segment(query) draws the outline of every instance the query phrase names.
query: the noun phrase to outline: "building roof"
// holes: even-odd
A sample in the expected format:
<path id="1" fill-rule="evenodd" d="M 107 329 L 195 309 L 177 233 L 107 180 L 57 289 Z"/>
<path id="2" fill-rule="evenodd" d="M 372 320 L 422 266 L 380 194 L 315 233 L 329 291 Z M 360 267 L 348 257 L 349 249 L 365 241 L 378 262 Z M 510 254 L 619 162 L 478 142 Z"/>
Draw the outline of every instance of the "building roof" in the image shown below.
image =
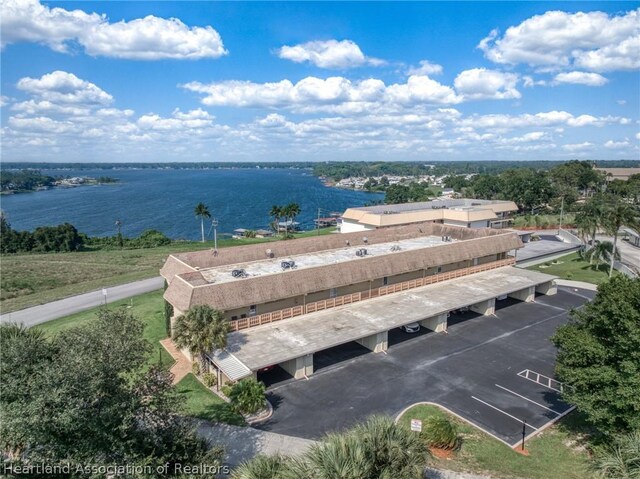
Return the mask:
<path id="1" fill-rule="evenodd" d="M 517 211 L 517 207 L 514 202 L 508 201 L 467 199 L 451 199 L 447 198 L 424 202 L 408 203 L 393 205 L 377 205 L 373 206 L 347 209 L 342 216 L 343 220 L 351 220 L 366 225 L 378 227 L 428 221 L 445 220 L 467 222 L 487 220 L 493 220 L 497 218 L 497 213 Z"/>
<path id="2" fill-rule="evenodd" d="M 367 245 L 361 233 L 331 235 L 288 241 L 221 250 L 216 258 L 208 252 L 191 253 L 195 256 L 177 255 L 168 259 L 162 272 L 166 279 L 172 279 L 164 297 L 179 310 L 185 311 L 193 305 L 207 304 L 221 310 L 226 311 L 254 304 L 261 304 L 338 287 L 359 283 L 386 276 L 391 276 L 450 263 L 464 261 L 523 247 L 516 232 L 485 229 L 476 230 L 430 223 L 389 228 L 367 232 Z M 246 269 L 247 273 L 259 268 L 272 268 L 273 263 L 293 257 L 297 254 L 306 255 L 321 252 L 330 255 L 342 255 L 345 249 L 345 239 L 350 242 L 350 248 L 356 249 L 361 247 L 375 249 L 377 245 L 385 245 L 385 254 L 374 254 L 359 258 L 355 254 L 339 262 L 307 258 L 307 262 L 316 262 L 308 267 L 253 276 L 239 280 L 212 283 L 207 280 L 219 269 L 228 273 L 229 267 Z M 412 238 L 419 246 L 391 252 L 387 245 L 394 242 L 407 245 Z M 454 241 L 450 243 L 440 241 L 443 235 L 451 236 Z M 203 265 L 202 267 L 193 267 L 185 261 Z M 266 249 L 274 258 L 265 258 Z M 180 265 L 187 268 L 186 273 L 181 270 Z M 221 258 L 223 252 L 227 254 L 226 258 Z M 167 276 L 173 272 L 173 279 Z"/>
<path id="3" fill-rule="evenodd" d="M 629 177 L 635 174 L 640 174 L 640 168 L 595 168 L 595 169 L 604 173 L 607 175 L 611 175 L 612 179 L 628 180 Z"/>
<path id="4" fill-rule="evenodd" d="M 250 369 L 255 370 L 368 336 L 453 310 L 554 280 L 555 276 L 513 267 L 504 267 L 493 270 L 478 273 L 441 283 L 434 284 L 321 312 L 313 313 L 229 334 L 227 350 Z"/>

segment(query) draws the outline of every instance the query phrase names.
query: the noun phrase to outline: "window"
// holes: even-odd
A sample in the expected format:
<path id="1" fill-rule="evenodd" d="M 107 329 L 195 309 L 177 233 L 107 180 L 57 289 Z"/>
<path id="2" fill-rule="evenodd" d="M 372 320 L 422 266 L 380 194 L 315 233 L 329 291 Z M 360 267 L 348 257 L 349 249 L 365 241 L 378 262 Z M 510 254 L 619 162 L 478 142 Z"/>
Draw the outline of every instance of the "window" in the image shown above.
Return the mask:
<path id="1" fill-rule="evenodd" d="M 256 305 L 251 305 L 249 309 L 249 315 L 253 316 L 254 315 L 256 314 L 256 309 L 257 311 Z"/>
<path id="2" fill-rule="evenodd" d="M 235 315 L 230 319 L 235 320 L 239 319 L 238 318 L 238 317 L 239 316 Z"/>
<path id="3" fill-rule="evenodd" d="M 247 317 L 247 315 L 245 314 L 241 314 L 240 318 L 242 319 Z"/>
<path id="4" fill-rule="evenodd" d="M 437 273 L 441 273 L 442 271 L 442 266 L 438 266 L 437 271 Z"/>
<path id="5" fill-rule="evenodd" d="M 331 288 L 329 292 L 329 296 L 330 298 L 334 298 L 337 297 L 337 288 Z"/>
<path id="6" fill-rule="evenodd" d="M 388 285 L 388 277 L 384 276 L 386 277 L 383 277 L 383 284 L 384 286 Z"/>

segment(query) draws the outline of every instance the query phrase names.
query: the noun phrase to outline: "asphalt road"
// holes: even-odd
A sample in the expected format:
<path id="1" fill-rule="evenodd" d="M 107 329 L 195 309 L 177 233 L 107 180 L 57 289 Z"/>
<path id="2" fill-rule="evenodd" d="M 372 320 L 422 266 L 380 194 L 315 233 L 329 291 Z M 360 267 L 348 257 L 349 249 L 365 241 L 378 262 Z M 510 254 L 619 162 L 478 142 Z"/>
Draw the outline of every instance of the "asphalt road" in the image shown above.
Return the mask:
<path id="1" fill-rule="evenodd" d="M 64 299 L 33 307 L 1 315 L 0 323 L 21 323 L 27 326 L 32 326 L 82 311 L 104 304 L 105 300 L 102 290 L 92 292 L 70 297 Z M 109 303 L 156 290 L 163 287 L 163 278 L 159 276 L 122 285 L 107 288 L 106 302 Z"/>
<path id="2" fill-rule="evenodd" d="M 595 294 L 590 291 L 561 288 L 556 296 L 538 296 L 535 303 L 521 303 L 511 299 L 499 302 L 495 316 L 481 316 L 471 313 L 451 316 L 448 334 L 424 332 L 412 336 L 395 330 L 390 334 L 388 354 L 368 353 L 354 343 L 317 355 L 315 362 L 320 368 L 307 380 L 286 380 L 272 385 L 267 392 L 275 410 L 271 419 L 258 427 L 264 430 L 311 439 L 316 439 L 329 432 L 352 426 L 373 414 L 396 415 L 411 404 L 424 401 L 434 402 L 442 405 L 510 445 L 517 443 L 522 434 L 522 420 L 527 420 L 526 433 L 530 434 L 567 411 L 569 406 L 560 400 L 557 383 L 547 381 L 545 377 L 552 378 L 556 352 L 549 338 L 559 326 L 567 321 L 567 311 L 582 304 Z M 263 375 L 264 379 L 283 374 L 277 370 Z"/>

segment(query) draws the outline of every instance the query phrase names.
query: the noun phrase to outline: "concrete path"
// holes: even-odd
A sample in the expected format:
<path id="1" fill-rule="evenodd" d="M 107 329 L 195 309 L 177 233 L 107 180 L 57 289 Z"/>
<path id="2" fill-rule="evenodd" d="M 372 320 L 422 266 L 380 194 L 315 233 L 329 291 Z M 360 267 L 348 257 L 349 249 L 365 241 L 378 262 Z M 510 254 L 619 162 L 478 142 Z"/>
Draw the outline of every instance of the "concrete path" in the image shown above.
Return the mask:
<path id="1" fill-rule="evenodd" d="M 104 304 L 105 300 L 102 290 L 92 292 L 70 297 L 38 306 L 0 315 L 0 323 L 21 323 L 27 326 L 32 326 L 66 316 Z M 107 292 L 106 301 L 109 303 L 134 296 L 157 290 L 163 287 L 163 278 L 159 276 L 152 278 L 138 281 L 122 285 L 106 288 Z"/>
<path id="2" fill-rule="evenodd" d="M 622 262 L 627 264 L 633 267 L 638 270 L 640 270 L 640 248 L 634 246 L 623 240 L 618 237 L 617 248 L 620 254 Z M 605 235 L 598 234 L 595 239 L 602 241 L 609 241 L 613 242 L 613 237 Z"/>
<path id="3" fill-rule="evenodd" d="M 170 370 L 173 376 L 172 384 L 176 384 L 192 371 L 192 364 L 178 349 L 170 338 L 166 338 L 160 341 L 162 345 L 173 358 L 175 363 Z"/>
<path id="4" fill-rule="evenodd" d="M 198 421 L 197 429 L 199 435 L 205 438 L 212 444 L 222 444 L 225 448 L 225 463 L 235 467 L 259 454 L 271 455 L 278 454 L 292 456 L 298 456 L 305 452 L 316 441 L 259 430 L 249 427 L 241 427 L 222 424 L 213 424 L 206 421 Z"/>
<path id="5" fill-rule="evenodd" d="M 562 286 L 574 288 L 583 289 L 591 291 L 597 291 L 597 285 L 590 283 L 579 281 L 567 280 L 561 279 L 557 279 L 555 283 L 559 286 Z"/>

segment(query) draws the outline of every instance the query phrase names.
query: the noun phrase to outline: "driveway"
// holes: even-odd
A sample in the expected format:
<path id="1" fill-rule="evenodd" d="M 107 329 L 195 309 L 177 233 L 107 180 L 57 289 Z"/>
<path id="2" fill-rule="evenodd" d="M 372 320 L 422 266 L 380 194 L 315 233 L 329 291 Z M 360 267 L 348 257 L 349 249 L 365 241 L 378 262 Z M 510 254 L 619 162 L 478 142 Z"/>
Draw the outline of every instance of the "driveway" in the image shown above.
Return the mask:
<path id="1" fill-rule="evenodd" d="M 480 316 L 474 313 L 451 315 L 448 334 L 424 332 L 412 335 L 395 330 L 390 332 L 388 354 L 366 353 L 354 343 L 320 354 L 316 360 L 317 372 L 307 380 L 288 380 L 274 384 L 267 392 L 275 410 L 271 419 L 258 427 L 265 430 L 316 440 L 327 432 L 345 429 L 362 421 L 371 414 L 395 415 L 413 403 L 426 401 L 439 403 L 509 445 L 517 443 L 522 433 L 522 420 L 527 421 L 526 434 L 534 433 L 550 421 L 567 412 L 570 407 L 559 399 L 560 384 L 552 380 L 556 351 L 549 339 L 559 325 L 566 323 L 569 309 L 582 305 L 594 292 L 561 287 L 556 296 L 538 296 L 535 303 L 521 303 L 510 299 L 498 302 L 496 316 Z"/>

